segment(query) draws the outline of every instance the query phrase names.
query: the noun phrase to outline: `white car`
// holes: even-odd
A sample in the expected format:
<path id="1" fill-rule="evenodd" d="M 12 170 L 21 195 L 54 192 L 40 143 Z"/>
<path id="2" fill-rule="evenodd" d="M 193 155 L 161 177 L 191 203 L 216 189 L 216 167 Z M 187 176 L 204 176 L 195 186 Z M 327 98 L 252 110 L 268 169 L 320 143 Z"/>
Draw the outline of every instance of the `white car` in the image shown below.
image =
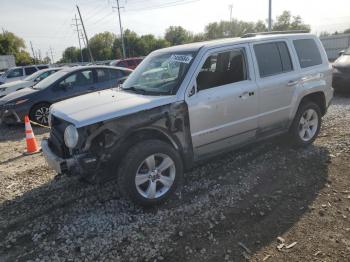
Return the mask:
<path id="1" fill-rule="evenodd" d="M 21 80 L 34 73 L 40 70 L 49 68 L 49 66 L 47 65 L 31 65 L 29 66 L 13 67 L 8 69 L 5 73 L 0 76 L 0 85 L 18 80 Z"/>
<path id="2" fill-rule="evenodd" d="M 46 69 L 40 70 L 33 74 L 27 77 L 23 80 L 19 80 L 8 83 L 1 85 L 0 86 L 0 98 L 5 96 L 11 93 L 19 90 L 24 88 L 33 86 L 50 75 L 62 69 L 63 68 L 48 68 L 50 69 Z"/>

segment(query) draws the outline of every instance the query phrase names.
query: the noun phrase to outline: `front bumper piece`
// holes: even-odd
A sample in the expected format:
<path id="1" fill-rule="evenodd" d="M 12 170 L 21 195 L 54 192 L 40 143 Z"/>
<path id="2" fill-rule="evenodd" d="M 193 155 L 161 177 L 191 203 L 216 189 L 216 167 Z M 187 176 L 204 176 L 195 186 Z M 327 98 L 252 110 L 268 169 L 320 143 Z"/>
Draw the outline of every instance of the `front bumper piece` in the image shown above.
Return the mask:
<path id="1" fill-rule="evenodd" d="M 0 123 L 4 122 L 9 124 L 20 123 L 22 122 L 20 117 L 15 110 L 13 105 L 8 105 L 4 104 L 6 105 L 0 105 Z"/>
<path id="2" fill-rule="evenodd" d="M 96 162 L 97 162 L 96 158 L 89 156 L 84 154 L 75 156 L 70 158 L 64 159 L 56 155 L 50 148 L 48 139 L 43 139 L 41 145 L 43 154 L 49 167 L 56 171 L 58 174 L 77 175 L 85 175 L 90 173 L 96 170 Z"/>

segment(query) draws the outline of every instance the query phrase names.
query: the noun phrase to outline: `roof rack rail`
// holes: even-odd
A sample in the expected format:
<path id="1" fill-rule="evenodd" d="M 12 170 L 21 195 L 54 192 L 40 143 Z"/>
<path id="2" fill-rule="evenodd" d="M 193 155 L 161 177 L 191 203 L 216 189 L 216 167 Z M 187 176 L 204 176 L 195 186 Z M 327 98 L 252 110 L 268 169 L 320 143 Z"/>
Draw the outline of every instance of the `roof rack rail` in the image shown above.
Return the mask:
<path id="1" fill-rule="evenodd" d="M 277 31 L 265 32 L 249 33 L 245 34 L 240 38 L 245 38 L 254 37 L 260 35 L 268 35 L 285 34 L 293 34 L 304 33 L 308 33 L 311 31 L 307 30 L 290 30 L 286 31 Z"/>

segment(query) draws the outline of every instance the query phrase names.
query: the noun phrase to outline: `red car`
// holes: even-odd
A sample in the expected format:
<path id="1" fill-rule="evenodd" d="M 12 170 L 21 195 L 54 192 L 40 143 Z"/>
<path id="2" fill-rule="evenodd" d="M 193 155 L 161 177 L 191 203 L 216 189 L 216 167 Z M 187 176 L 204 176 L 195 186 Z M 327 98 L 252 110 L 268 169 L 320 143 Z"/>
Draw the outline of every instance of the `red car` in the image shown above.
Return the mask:
<path id="1" fill-rule="evenodd" d="M 120 67 L 128 68 L 130 69 L 134 69 L 140 64 L 143 59 L 142 57 L 138 57 L 136 58 L 130 58 L 115 60 L 111 62 L 110 63 L 111 66 Z"/>

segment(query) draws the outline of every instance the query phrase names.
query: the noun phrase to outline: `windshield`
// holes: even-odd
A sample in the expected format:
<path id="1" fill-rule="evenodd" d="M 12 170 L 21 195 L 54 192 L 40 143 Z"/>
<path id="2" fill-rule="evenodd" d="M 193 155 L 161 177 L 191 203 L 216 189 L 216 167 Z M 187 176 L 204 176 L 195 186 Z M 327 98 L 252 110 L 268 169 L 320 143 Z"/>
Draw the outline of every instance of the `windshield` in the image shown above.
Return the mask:
<path id="1" fill-rule="evenodd" d="M 35 89 L 44 89 L 51 85 L 52 84 L 65 75 L 69 73 L 70 72 L 64 71 L 59 71 L 49 76 L 41 81 L 32 87 Z"/>
<path id="2" fill-rule="evenodd" d="M 177 53 L 161 53 L 150 55 L 143 61 L 123 84 L 123 89 L 126 90 L 147 95 L 168 95 L 176 93 L 195 55 L 195 52 L 181 52 Z"/>

